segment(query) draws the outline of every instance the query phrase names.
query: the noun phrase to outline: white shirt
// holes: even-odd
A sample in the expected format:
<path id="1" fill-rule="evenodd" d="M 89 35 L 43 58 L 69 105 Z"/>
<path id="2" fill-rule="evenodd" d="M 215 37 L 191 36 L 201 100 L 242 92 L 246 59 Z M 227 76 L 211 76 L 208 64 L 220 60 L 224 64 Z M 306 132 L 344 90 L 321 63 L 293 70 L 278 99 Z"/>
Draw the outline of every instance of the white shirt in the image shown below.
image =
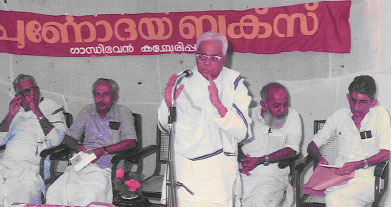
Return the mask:
<path id="1" fill-rule="evenodd" d="M 334 164 L 342 167 L 344 163 L 349 162 L 362 160 L 370 157 L 380 152 L 380 149 L 391 150 L 391 136 L 390 117 L 384 106 L 375 106 L 373 109 L 372 107 L 361 122 L 360 130 L 358 130 L 352 119 L 352 114 L 350 109 L 345 108 L 337 111 L 327 118 L 326 122 L 323 128 L 315 135 L 313 140 L 319 148 L 323 145 L 335 134 L 337 135 L 338 147 L 338 154 Z M 361 139 L 360 132 L 363 131 L 371 131 L 372 136 L 371 138 Z M 373 176 L 373 166 L 370 167 L 372 172 L 365 172 L 366 175 Z M 363 169 L 356 170 L 356 175 L 362 173 Z"/>
<path id="2" fill-rule="evenodd" d="M 289 108 L 289 112 L 285 122 L 282 128 L 278 129 L 271 129 L 267 124 L 266 126 L 265 121 L 261 115 L 261 106 L 251 109 L 251 117 L 253 121 L 252 132 L 253 130 L 253 137 L 245 141 L 242 147 L 244 154 L 248 154 L 252 157 L 261 157 L 279 150 L 288 147 L 297 152 L 299 152 L 299 147 L 302 136 L 302 126 L 300 117 L 297 111 L 293 108 Z M 289 168 L 281 169 L 277 167 L 278 163 L 273 163 L 267 166 L 260 165 L 250 172 L 253 174 L 274 174 L 281 171 L 282 174 L 287 175 L 289 174 Z"/>

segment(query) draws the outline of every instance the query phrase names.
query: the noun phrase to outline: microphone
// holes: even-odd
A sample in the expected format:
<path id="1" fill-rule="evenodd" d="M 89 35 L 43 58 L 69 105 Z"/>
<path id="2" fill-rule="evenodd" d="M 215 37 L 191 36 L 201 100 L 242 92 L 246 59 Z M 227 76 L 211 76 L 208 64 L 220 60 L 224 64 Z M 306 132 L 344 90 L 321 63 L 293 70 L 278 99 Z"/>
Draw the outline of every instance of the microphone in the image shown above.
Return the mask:
<path id="1" fill-rule="evenodd" d="M 178 76 L 177 80 L 183 78 L 184 77 L 188 77 L 188 78 L 192 77 L 193 73 L 191 70 L 186 70 L 182 72 L 183 73 L 178 74 Z"/>
<path id="2" fill-rule="evenodd" d="M 192 77 L 193 73 L 191 70 L 186 70 L 178 74 L 178 76 L 176 80 L 172 89 L 171 98 L 171 106 L 174 106 L 175 100 L 174 95 L 175 97 L 175 91 L 177 86 L 184 77 L 188 78 Z"/>

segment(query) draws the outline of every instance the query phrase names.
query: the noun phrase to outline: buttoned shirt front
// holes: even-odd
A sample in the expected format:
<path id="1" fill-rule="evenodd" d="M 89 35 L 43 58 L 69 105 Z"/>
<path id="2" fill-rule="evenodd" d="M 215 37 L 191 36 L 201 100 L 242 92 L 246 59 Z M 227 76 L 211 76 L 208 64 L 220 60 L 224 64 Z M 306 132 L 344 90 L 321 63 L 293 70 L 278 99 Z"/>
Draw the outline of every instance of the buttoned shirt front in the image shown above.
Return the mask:
<path id="1" fill-rule="evenodd" d="M 134 118 L 130 109 L 121 105 L 114 104 L 104 119 L 101 118 L 97 112 L 95 104 L 91 104 L 84 107 L 78 115 L 70 129 L 65 133 L 78 141 L 82 141 L 83 146 L 88 150 L 89 150 L 118 143 L 127 139 L 137 140 L 134 124 Z M 103 155 L 95 162 L 102 168 L 111 167 L 111 159 L 114 155 Z M 84 139 L 82 139 L 84 134 Z"/>

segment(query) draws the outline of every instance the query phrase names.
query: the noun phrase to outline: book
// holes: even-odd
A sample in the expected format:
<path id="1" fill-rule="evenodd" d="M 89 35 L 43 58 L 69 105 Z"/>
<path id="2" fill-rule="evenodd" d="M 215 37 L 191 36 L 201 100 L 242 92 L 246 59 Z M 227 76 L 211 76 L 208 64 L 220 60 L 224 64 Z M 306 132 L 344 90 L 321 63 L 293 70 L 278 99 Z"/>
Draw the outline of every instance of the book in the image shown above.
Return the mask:
<path id="1" fill-rule="evenodd" d="M 333 165 L 319 164 L 317 165 L 320 166 L 330 168 L 341 168 L 339 166 Z"/>
<path id="2" fill-rule="evenodd" d="M 323 196 L 325 195 L 324 190 L 331 187 L 346 184 L 350 179 L 354 178 L 355 174 L 354 170 L 351 174 L 347 175 L 340 175 L 336 174 L 336 171 L 341 167 L 330 165 L 318 164 L 309 180 L 301 188 L 302 193 L 310 195 L 319 196 Z"/>
<path id="3" fill-rule="evenodd" d="M 90 151 L 87 153 L 80 151 L 80 152 L 74 155 L 70 160 L 70 161 L 72 165 L 76 171 L 79 171 L 90 163 L 95 159 L 96 159 L 96 155 L 91 151 Z"/>

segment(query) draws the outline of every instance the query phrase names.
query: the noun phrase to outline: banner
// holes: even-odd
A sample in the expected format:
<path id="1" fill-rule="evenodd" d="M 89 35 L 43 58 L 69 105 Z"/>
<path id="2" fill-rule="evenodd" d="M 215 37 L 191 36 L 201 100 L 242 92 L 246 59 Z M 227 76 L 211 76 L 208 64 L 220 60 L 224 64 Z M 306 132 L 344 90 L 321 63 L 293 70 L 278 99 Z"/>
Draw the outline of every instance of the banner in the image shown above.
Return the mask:
<path id="1" fill-rule="evenodd" d="M 229 10 L 161 13 L 121 14 L 106 14 L 79 16 L 61 15 L 46 15 L 26 12 L 6 11 L 0 10 L 0 52 L 23 55 L 51 56 L 62 57 L 86 57 L 132 55 L 151 55 L 171 53 L 194 53 L 196 49 L 196 40 L 198 36 L 207 31 L 219 32 L 227 37 L 231 45 L 231 50 L 235 52 L 263 54 L 274 54 L 292 51 L 307 51 L 341 53 L 350 53 L 351 41 L 349 18 L 351 1 L 324 1 L 324 2 L 310 3 L 279 7 L 267 8 L 258 8 L 240 11 Z"/>

